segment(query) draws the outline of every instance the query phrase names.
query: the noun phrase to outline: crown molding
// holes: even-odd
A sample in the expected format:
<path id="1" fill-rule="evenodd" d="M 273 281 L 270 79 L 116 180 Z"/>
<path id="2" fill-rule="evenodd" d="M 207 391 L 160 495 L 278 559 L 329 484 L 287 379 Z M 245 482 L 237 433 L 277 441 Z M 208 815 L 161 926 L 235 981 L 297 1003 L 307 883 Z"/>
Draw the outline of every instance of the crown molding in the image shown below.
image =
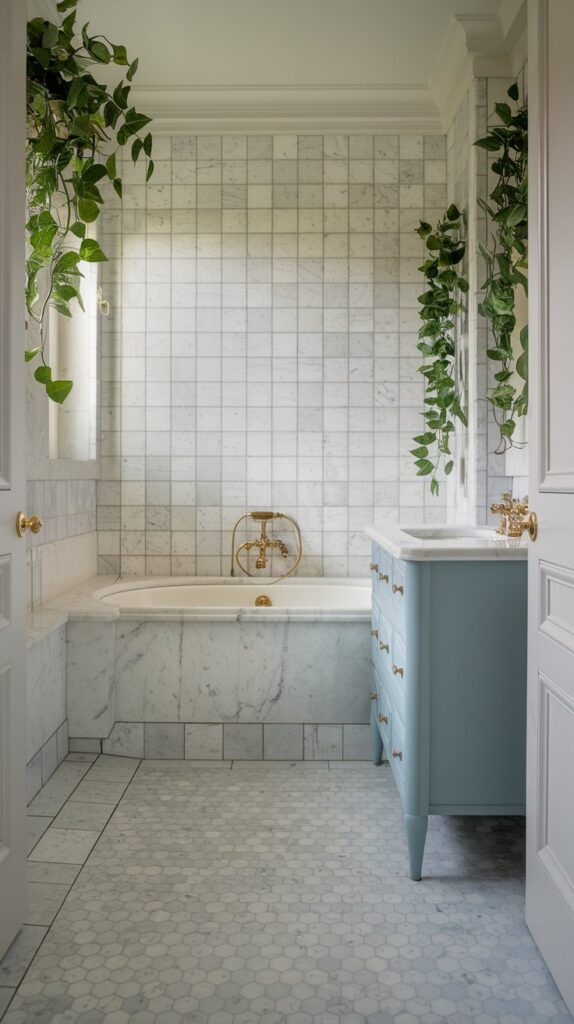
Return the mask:
<path id="1" fill-rule="evenodd" d="M 434 100 L 426 85 L 403 86 L 381 85 L 368 86 L 303 86 L 297 86 L 155 87 L 134 87 L 132 95 L 139 108 L 154 119 L 154 134 L 195 134 L 230 132 L 253 133 L 329 133 L 441 132 L 441 120 Z"/>
<path id="2" fill-rule="evenodd" d="M 503 0 L 498 15 L 454 15 L 450 22 L 429 80 L 429 88 L 440 113 L 443 130 L 447 130 L 474 77 L 513 77 L 526 61 L 526 7 L 525 0 Z"/>

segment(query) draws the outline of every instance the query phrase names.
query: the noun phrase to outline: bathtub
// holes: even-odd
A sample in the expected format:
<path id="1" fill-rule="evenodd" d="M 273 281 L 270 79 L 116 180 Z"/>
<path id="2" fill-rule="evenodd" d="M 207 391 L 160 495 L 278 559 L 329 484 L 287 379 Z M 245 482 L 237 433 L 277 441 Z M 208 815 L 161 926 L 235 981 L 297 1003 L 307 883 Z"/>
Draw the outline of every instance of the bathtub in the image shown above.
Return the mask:
<path id="1" fill-rule="evenodd" d="M 67 626 L 68 727 L 76 749 L 93 749 L 99 740 L 105 752 L 148 758 L 321 760 L 340 759 L 366 760 L 369 756 L 370 630 L 370 582 L 362 579 L 295 578 L 272 584 L 244 578 L 167 578 L 158 579 L 98 580 L 75 601 Z M 272 605 L 256 605 L 260 597 L 270 597 Z"/>
<path id="2" fill-rule="evenodd" d="M 95 591 L 94 598 L 118 609 L 119 617 L 168 617 L 224 619 L 307 619 L 311 618 L 332 619 L 368 619 L 370 615 L 370 580 L 350 579 L 295 578 L 268 584 L 264 581 L 241 578 L 183 578 L 176 581 L 171 577 L 154 580 L 125 581 Z"/>

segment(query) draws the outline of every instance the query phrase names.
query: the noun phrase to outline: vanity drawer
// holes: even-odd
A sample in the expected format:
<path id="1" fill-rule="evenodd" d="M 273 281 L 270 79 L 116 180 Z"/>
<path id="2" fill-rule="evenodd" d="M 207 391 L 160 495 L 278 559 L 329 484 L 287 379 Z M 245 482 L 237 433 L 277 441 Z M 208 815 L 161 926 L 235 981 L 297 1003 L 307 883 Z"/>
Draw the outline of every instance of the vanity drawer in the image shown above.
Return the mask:
<path id="1" fill-rule="evenodd" d="M 376 634 L 373 638 L 374 642 L 373 655 L 377 662 L 384 667 L 390 667 L 392 655 L 392 628 L 390 622 L 380 610 L 377 610 L 376 619 Z"/>
<path id="2" fill-rule="evenodd" d="M 391 743 L 388 751 L 389 759 L 400 794 L 403 795 L 404 779 L 405 739 L 405 728 L 401 718 L 397 712 L 393 711 L 391 715 Z"/>
<path id="3" fill-rule="evenodd" d="M 391 707 L 383 680 L 376 676 L 376 687 L 377 697 L 375 714 L 378 727 L 384 745 L 387 751 L 389 751 L 391 734 Z"/>
<path id="4" fill-rule="evenodd" d="M 373 544 L 370 568 L 373 586 L 373 597 L 381 606 L 387 599 L 387 595 L 391 588 L 392 568 L 392 558 L 389 553 Z"/>
<path id="5" fill-rule="evenodd" d="M 392 571 L 390 587 L 390 605 L 393 622 L 400 634 L 404 637 L 405 629 L 405 617 L 406 595 L 405 577 L 404 564 L 399 560 L 393 559 Z"/>

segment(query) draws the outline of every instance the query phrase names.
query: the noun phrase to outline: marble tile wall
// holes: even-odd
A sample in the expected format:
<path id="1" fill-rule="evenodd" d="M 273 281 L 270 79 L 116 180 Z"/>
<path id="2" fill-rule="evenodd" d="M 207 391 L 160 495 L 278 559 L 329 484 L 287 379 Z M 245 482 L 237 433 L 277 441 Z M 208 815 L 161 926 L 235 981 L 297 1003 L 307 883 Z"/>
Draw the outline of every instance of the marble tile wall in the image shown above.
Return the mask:
<path id="1" fill-rule="evenodd" d="M 111 198 L 104 215 L 102 242 L 111 259 L 102 269 L 103 285 L 113 313 L 102 325 L 102 400 L 101 479 L 98 485 L 99 572 L 125 574 L 227 574 L 231 526 L 246 509 L 271 506 L 296 516 L 304 533 L 304 572 L 328 575 L 364 574 L 368 550 L 362 524 L 392 519 L 437 521 L 445 518 L 445 499 L 430 498 L 426 484 L 416 478 L 409 450 L 412 433 L 419 431 L 422 391 L 416 342 L 421 244 L 413 230 L 420 218 L 436 219 L 446 202 L 446 152 L 444 135 L 157 136 L 155 177 L 145 186 L 140 168 L 125 164 L 123 208 Z"/>
<path id="2" fill-rule="evenodd" d="M 27 728 L 27 776 L 28 802 L 48 780 L 68 753 L 68 733 L 66 699 L 65 626 L 61 624 L 38 639 L 32 638 L 28 644 L 26 664 Z"/>

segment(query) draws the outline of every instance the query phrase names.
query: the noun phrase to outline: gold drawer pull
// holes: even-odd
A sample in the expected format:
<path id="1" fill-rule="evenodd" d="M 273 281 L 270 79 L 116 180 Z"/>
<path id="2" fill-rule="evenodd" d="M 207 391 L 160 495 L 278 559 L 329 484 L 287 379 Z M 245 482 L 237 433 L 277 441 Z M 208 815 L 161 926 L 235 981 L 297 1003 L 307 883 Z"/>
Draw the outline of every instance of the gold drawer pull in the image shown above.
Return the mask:
<path id="1" fill-rule="evenodd" d="M 381 713 L 379 713 L 378 716 L 378 720 L 383 723 L 388 724 L 388 716 Z"/>
<path id="2" fill-rule="evenodd" d="M 392 672 L 394 676 L 400 675 L 402 679 L 403 677 L 404 679 L 404 669 L 393 664 L 392 668 Z"/>
<path id="3" fill-rule="evenodd" d="M 382 582 L 388 583 L 389 582 L 389 578 L 388 574 L 380 573 L 379 571 L 378 576 L 379 580 Z"/>
<path id="4" fill-rule="evenodd" d="M 401 761 L 402 761 L 403 757 L 403 755 L 402 751 L 398 751 L 393 748 L 392 751 L 392 757 Z"/>
<path id="5" fill-rule="evenodd" d="M 394 594 L 399 593 L 404 596 L 404 589 L 403 585 L 399 585 L 393 584 L 392 587 L 392 591 Z"/>
<path id="6" fill-rule="evenodd" d="M 376 563 L 372 563 L 372 561 L 369 565 L 369 570 L 372 571 L 378 571 L 378 564 Z"/>
<path id="7" fill-rule="evenodd" d="M 371 692 L 370 695 L 370 699 L 373 700 L 377 700 L 377 693 L 375 692 Z"/>
<path id="8" fill-rule="evenodd" d="M 374 628 L 376 629 L 371 629 L 371 636 L 374 637 L 378 637 L 378 629 Z"/>
<path id="9" fill-rule="evenodd" d="M 389 651 L 389 645 L 384 642 L 383 640 L 379 641 L 379 649 L 388 653 Z"/>

